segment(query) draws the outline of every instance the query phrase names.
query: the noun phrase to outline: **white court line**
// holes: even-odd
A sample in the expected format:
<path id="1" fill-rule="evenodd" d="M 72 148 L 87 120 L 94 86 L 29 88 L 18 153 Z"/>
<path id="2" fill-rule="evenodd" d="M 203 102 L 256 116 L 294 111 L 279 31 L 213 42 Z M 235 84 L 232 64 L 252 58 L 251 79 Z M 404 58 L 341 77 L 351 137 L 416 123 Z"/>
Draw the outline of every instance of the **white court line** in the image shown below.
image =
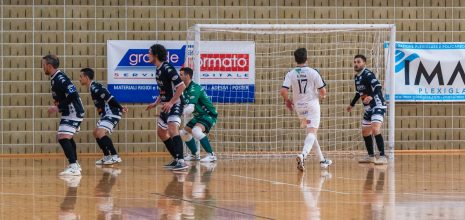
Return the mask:
<path id="1" fill-rule="evenodd" d="M 236 175 L 230 175 L 232 176 L 241 178 L 254 180 L 264 182 L 270 183 L 276 185 L 284 185 L 296 187 L 301 187 L 301 186 L 296 184 L 292 184 L 276 181 L 269 180 L 257 178 L 244 176 Z M 354 193 L 348 193 L 336 191 L 323 189 L 314 188 L 314 187 L 305 186 L 305 188 L 309 188 L 310 189 L 324 192 L 328 192 L 337 194 L 350 195 Z"/>
<path id="2" fill-rule="evenodd" d="M 433 195 L 429 194 L 415 193 L 403 193 L 404 195 L 421 196 L 429 197 L 446 198 L 453 198 L 465 200 L 465 196 L 458 196 L 442 195 Z"/>

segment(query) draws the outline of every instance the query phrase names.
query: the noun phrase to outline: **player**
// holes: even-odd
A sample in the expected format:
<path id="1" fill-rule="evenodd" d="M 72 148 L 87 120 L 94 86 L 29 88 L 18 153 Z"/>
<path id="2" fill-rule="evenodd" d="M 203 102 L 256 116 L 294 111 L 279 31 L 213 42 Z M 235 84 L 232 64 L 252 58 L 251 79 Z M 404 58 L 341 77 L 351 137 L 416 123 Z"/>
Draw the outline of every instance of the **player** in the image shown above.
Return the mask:
<path id="1" fill-rule="evenodd" d="M 84 86 L 89 87 L 91 96 L 95 106 L 100 116 L 100 119 L 97 123 L 97 127 L 94 129 L 93 134 L 96 139 L 96 141 L 105 156 L 101 159 L 96 161 L 96 165 L 109 165 L 122 162 L 122 160 L 116 150 L 110 137 L 109 136 L 117 125 L 122 116 L 122 113 L 127 113 L 127 108 L 120 105 L 116 99 L 109 92 L 103 85 L 93 80 L 94 78 L 94 71 L 90 68 L 83 68 L 80 72 L 80 83 Z"/>
<path id="2" fill-rule="evenodd" d="M 149 110 L 161 103 L 161 112 L 157 120 L 157 132 L 158 136 L 164 143 L 167 149 L 175 160 L 164 166 L 175 171 L 182 170 L 186 170 L 188 167 L 184 160 L 182 139 L 179 134 L 179 128 L 181 121 L 181 115 L 183 111 L 183 107 L 181 101 L 181 96 L 186 87 L 175 69 L 167 60 L 167 51 L 165 47 L 159 44 L 153 44 L 149 50 L 149 61 L 157 67 L 156 77 L 157 85 L 158 83 L 159 95 L 155 102 L 148 105 L 147 110 Z"/>
<path id="3" fill-rule="evenodd" d="M 61 112 L 61 119 L 57 134 L 57 138 L 68 160 L 69 166 L 59 175 L 70 175 L 77 176 L 81 175 L 81 169 L 77 159 L 76 143 L 73 139 L 73 135 L 77 132 L 82 121 L 85 113 L 83 105 L 75 86 L 65 73 L 58 69 L 60 63 L 57 56 L 48 54 L 42 58 L 42 66 L 45 74 L 51 77 L 51 90 L 55 105 L 48 107 L 48 113 L 52 114 L 57 112 Z"/>
<path id="4" fill-rule="evenodd" d="M 286 74 L 282 88 L 280 89 L 280 93 L 284 100 L 286 106 L 291 112 L 294 108 L 298 115 L 302 125 L 306 128 L 307 135 L 304 142 L 302 153 L 297 156 L 297 168 L 302 171 L 304 171 L 304 162 L 308 154 L 311 150 L 314 147 L 322 168 L 326 168 L 333 163 L 332 161 L 324 158 L 316 136 L 320 121 L 320 109 L 319 98 L 325 98 L 326 95 L 325 82 L 317 71 L 307 66 L 307 50 L 304 48 L 295 49 L 294 55 L 297 66 Z M 288 97 L 288 90 L 292 88 L 293 97 L 291 101 Z"/>
<path id="5" fill-rule="evenodd" d="M 192 81 L 193 74 L 193 70 L 188 67 L 180 69 L 180 76 L 187 88 L 184 90 L 183 99 L 185 103 L 184 112 L 185 115 L 193 114 L 193 117 L 180 132 L 192 154 L 186 157 L 186 160 L 199 160 L 202 162 L 213 162 L 217 160 L 217 158 L 213 151 L 212 146 L 211 146 L 207 135 L 211 129 L 216 123 L 218 114 L 216 109 L 213 105 L 212 102 L 206 93 L 200 85 Z M 198 140 L 208 155 L 201 159 L 200 158 L 199 151 L 196 145 L 196 140 Z"/>
<path id="6" fill-rule="evenodd" d="M 385 112 L 386 112 L 386 104 L 382 92 L 382 87 L 380 83 L 373 72 L 366 68 L 366 56 L 359 54 L 354 57 L 353 67 L 354 71 L 358 73 L 354 76 L 356 92 L 354 97 L 350 104 L 346 109 L 349 113 L 361 97 L 364 109 L 364 114 L 362 122 L 362 133 L 368 154 L 367 156 L 358 161 L 361 163 L 387 164 L 387 161 L 384 150 L 384 141 L 381 133 L 381 129 Z M 377 144 L 380 155 L 379 158 L 375 158 L 373 147 L 373 141 L 372 136 L 374 136 Z"/>

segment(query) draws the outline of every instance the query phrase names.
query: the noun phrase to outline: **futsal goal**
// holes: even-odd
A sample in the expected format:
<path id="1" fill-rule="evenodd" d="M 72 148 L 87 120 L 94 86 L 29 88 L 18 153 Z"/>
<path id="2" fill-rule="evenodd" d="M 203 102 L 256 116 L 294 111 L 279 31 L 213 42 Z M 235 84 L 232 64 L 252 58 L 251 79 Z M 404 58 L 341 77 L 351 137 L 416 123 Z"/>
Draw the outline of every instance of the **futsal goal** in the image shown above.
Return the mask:
<path id="1" fill-rule="evenodd" d="M 305 134 L 294 112 L 287 111 L 279 93 L 286 73 L 295 66 L 293 51 L 304 46 L 308 51 L 308 66 L 319 70 L 326 83 L 328 95 L 321 103 L 321 122 L 317 137 L 324 152 L 357 154 L 365 149 L 361 135 L 361 121 L 364 111 L 359 101 L 351 114 L 345 111 L 355 93 L 354 82 L 353 57 L 357 54 L 364 54 L 367 58 L 367 68 L 372 70 L 383 85 L 383 92 L 388 99 L 388 108 L 383 129 L 383 134 L 387 143 L 387 151 L 392 157 L 394 148 L 395 110 L 394 83 L 392 80 L 394 72 L 394 45 L 396 33 L 395 25 L 389 24 L 196 24 L 188 29 L 187 36 L 186 64 L 194 69 L 194 81 L 199 82 L 207 91 L 214 101 L 219 113 L 218 122 L 210 134 L 212 144 L 218 153 L 226 155 L 263 155 L 280 155 L 296 152 L 301 150 Z"/>

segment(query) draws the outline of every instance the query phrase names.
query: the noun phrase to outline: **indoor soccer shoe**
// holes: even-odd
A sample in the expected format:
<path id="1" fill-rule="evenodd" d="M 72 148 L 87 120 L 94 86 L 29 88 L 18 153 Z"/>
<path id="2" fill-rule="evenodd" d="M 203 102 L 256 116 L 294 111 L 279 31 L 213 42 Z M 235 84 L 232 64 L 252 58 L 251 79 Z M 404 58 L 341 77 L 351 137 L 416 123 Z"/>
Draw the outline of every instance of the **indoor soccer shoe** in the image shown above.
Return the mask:
<path id="1" fill-rule="evenodd" d="M 173 171 L 186 170 L 189 166 L 185 163 L 183 159 L 179 159 L 177 162 L 177 163 L 172 169 Z"/>
<path id="2" fill-rule="evenodd" d="M 374 163 L 376 158 L 373 156 L 368 155 L 366 156 L 365 157 L 360 159 L 358 162 L 361 163 Z"/>
<path id="3" fill-rule="evenodd" d="M 122 162 L 122 159 L 117 155 L 113 155 L 109 157 L 111 158 L 110 159 L 103 162 L 104 165 L 110 165 Z"/>
<path id="4" fill-rule="evenodd" d="M 320 167 L 323 168 L 328 168 L 332 163 L 332 161 L 328 159 L 323 160 L 325 161 L 320 161 Z"/>
<path id="5" fill-rule="evenodd" d="M 296 158 L 297 164 L 297 169 L 298 169 L 302 171 L 306 170 L 305 169 L 304 164 L 304 158 L 303 154 L 299 154 Z"/>
<path id="6" fill-rule="evenodd" d="M 81 174 L 81 173 L 76 163 L 72 163 L 74 164 L 70 164 L 67 168 L 66 167 L 64 171 L 59 174 L 61 176 L 80 176 Z"/>
<path id="7" fill-rule="evenodd" d="M 374 164 L 377 165 L 382 165 L 387 164 L 387 160 L 386 156 L 380 156 L 379 158 L 375 159 Z"/>
<path id="8" fill-rule="evenodd" d="M 199 154 L 195 154 L 195 155 L 190 154 L 184 157 L 185 162 L 186 161 L 198 161 L 200 160 L 200 156 Z"/>
<path id="9" fill-rule="evenodd" d="M 177 162 L 176 158 L 175 160 L 173 160 L 167 164 L 163 165 L 164 168 L 171 169 L 176 166 Z"/>
<path id="10" fill-rule="evenodd" d="M 108 156 L 104 156 L 103 158 L 96 161 L 95 164 L 98 165 L 102 165 L 106 163 L 104 162 L 111 160 L 111 156 L 109 154 Z"/>
<path id="11" fill-rule="evenodd" d="M 200 162 L 214 162 L 218 159 L 217 158 L 214 153 L 209 153 L 209 154 L 200 160 Z"/>

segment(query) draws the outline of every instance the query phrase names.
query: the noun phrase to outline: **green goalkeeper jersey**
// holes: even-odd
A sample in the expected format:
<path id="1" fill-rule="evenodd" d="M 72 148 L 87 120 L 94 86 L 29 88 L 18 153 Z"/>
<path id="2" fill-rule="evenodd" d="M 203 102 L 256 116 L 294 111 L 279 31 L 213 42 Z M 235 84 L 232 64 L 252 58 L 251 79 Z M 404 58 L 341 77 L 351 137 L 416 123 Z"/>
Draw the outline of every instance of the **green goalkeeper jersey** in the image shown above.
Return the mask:
<path id="1" fill-rule="evenodd" d="M 202 87 L 198 84 L 192 81 L 191 82 L 188 87 L 184 90 L 183 95 L 183 97 L 185 104 L 194 104 L 194 110 L 193 114 L 195 118 L 196 117 L 204 115 L 209 115 L 215 117 L 216 117 L 218 113 L 211 100 L 206 93 Z"/>

